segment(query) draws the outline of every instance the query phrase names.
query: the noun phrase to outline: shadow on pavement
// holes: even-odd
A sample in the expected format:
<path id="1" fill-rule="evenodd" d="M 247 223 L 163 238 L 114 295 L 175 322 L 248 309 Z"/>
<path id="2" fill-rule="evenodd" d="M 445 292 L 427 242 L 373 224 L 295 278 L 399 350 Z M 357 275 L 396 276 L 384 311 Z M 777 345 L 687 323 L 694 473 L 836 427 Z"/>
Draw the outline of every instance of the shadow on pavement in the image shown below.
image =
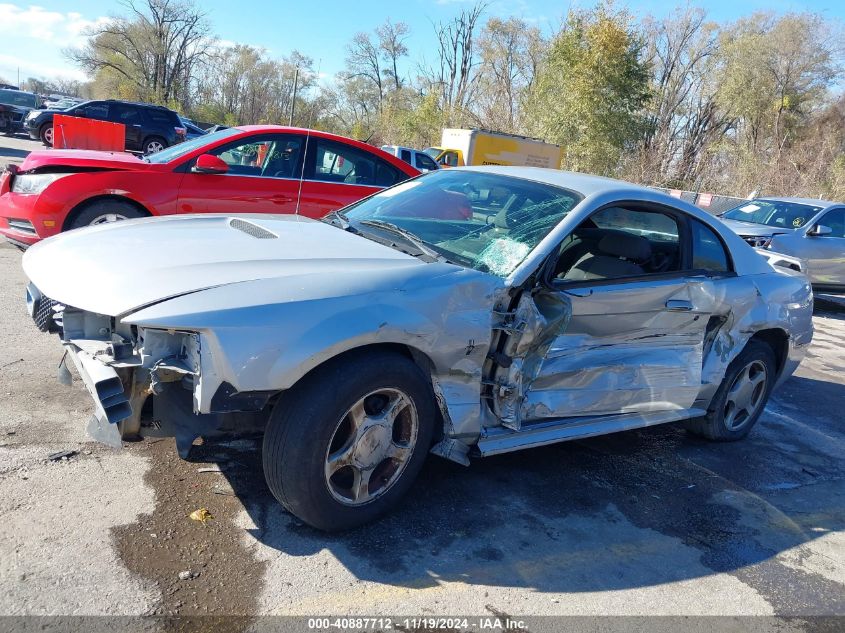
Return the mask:
<path id="1" fill-rule="evenodd" d="M 795 376 L 779 391 L 760 423 L 745 441 L 728 444 L 711 443 L 691 436 L 678 426 L 670 425 L 476 460 L 468 469 L 431 456 L 410 494 L 394 512 L 377 522 L 348 533 L 327 535 L 300 523 L 277 504 L 265 485 L 260 462 L 260 444 L 222 443 L 197 447 L 191 458 L 205 462 L 229 450 L 233 460 L 219 464 L 256 526 L 249 531 L 258 542 L 288 556 L 308 556 L 326 548 L 359 579 L 416 588 L 436 585 L 443 581 L 522 587 L 551 592 L 592 592 L 658 585 L 722 572 L 735 575 L 786 611 L 808 604 L 837 613 L 845 613 L 845 592 L 842 585 L 774 558 L 795 548 L 794 556 L 802 558 L 801 546 L 830 532 L 845 530 L 845 489 L 842 485 L 845 442 L 838 409 L 845 400 L 845 385 Z M 806 415 L 808 401 L 814 403 L 813 416 Z M 231 454 L 233 444 L 246 449 Z"/>

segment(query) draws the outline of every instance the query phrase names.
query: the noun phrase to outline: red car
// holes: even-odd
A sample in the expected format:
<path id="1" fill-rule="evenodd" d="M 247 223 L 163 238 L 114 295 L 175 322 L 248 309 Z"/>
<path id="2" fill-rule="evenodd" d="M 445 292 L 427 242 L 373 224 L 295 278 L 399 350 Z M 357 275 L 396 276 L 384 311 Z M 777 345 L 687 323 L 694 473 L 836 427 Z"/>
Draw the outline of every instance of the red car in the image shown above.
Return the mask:
<path id="1" fill-rule="evenodd" d="M 276 126 L 245 126 L 221 130 L 171 147 L 143 158 L 131 154 L 75 150 L 48 150 L 30 153 L 19 168 L 9 167 L 0 178 L 0 234 L 22 249 L 44 238 L 74 228 L 122 219 L 183 213 L 295 213 L 316 218 L 418 174 L 418 170 L 390 154 L 362 142 L 318 131 Z"/>

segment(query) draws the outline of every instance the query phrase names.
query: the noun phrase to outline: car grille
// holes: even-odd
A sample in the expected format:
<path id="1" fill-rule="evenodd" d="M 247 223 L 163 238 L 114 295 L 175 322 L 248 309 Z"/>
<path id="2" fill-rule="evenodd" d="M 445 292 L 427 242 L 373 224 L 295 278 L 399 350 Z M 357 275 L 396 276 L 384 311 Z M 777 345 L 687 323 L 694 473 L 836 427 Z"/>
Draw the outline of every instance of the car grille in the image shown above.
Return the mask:
<path id="1" fill-rule="evenodd" d="M 61 304 L 45 296 L 43 296 L 33 317 L 33 319 L 38 329 L 42 332 L 49 332 L 54 323 L 54 307 Z"/>
<path id="2" fill-rule="evenodd" d="M 32 235 L 36 235 L 36 232 L 32 223 L 27 220 L 17 219 L 13 218 L 9 218 L 8 223 L 9 227 L 13 229 L 22 233 L 26 233 Z"/>

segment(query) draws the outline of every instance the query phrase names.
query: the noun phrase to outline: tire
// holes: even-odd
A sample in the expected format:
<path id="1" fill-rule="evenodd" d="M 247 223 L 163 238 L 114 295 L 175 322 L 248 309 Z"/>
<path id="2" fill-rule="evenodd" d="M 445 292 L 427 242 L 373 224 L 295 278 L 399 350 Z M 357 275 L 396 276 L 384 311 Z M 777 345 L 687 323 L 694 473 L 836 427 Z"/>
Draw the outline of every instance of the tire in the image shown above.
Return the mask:
<path id="1" fill-rule="evenodd" d="M 777 377 L 777 367 L 775 355 L 770 346 L 761 341 L 751 340 L 729 366 L 724 378 L 713 399 L 706 416 L 685 422 L 685 427 L 691 433 L 715 441 L 736 441 L 746 437 L 758 420 L 765 407 Z M 762 377 L 762 382 L 754 385 L 755 381 Z"/>
<path id="2" fill-rule="evenodd" d="M 142 142 L 142 150 L 144 155 L 156 153 L 164 149 L 168 146 L 166 140 L 160 137 L 155 136 L 149 137 Z"/>
<path id="3" fill-rule="evenodd" d="M 147 217 L 148 215 L 130 203 L 125 201 L 108 199 L 93 202 L 83 208 L 73 219 L 68 226 L 67 230 L 128 219 Z"/>
<path id="4" fill-rule="evenodd" d="M 46 123 L 42 125 L 39 131 L 39 136 L 42 143 L 47 147 L 52 147 L 53 145 L 54 128 L 52 123 Z"/>
<path id="5" fill-rule="evenodd" d="M 263 467 L 267 483 L 274 496 L 287 510 L 309 525 L 324 531 L 342 531 L 368 523 L 389 510 L 405 495 L 420 471 L 431 445 L 436 415 L 435 400 L 429 379 L 412 361 L 398 354 L 379 350 L 361 352 L 331 361 L 314 371 L 282 396 L 272 413 L 263 439 Z M 368 486 L 358 486 L 361 495 L 356 495 L 356 483 L 366 479 Z M 389 451 L 402 451 L 395 459 Z M 416 431 L 412 429 L 414 413 L 416 417 Z"/>

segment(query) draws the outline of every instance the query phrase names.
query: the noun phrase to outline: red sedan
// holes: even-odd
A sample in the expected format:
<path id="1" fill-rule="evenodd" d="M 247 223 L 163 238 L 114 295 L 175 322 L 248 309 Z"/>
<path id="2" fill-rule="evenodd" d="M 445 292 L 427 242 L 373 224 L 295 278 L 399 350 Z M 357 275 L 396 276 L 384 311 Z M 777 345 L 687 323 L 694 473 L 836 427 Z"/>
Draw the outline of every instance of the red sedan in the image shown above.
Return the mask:
<path id="1" fill-rule="evenodd" d="M 171 147 L 143 158 L 131 154 L 75 150 L 33 151 L 19 168 L 9 167 L 0 178 L 0 233 L 13 243 L 24 248 L 44 238 L 69 229 L 123 219 L 183 213 L 298 213 L 315 219 L 380 190 L 419 174 L 418 170 L 390 154 L 362 142 L 318 131 L 276 126 L 246 126 L 221 130 Z"/>

